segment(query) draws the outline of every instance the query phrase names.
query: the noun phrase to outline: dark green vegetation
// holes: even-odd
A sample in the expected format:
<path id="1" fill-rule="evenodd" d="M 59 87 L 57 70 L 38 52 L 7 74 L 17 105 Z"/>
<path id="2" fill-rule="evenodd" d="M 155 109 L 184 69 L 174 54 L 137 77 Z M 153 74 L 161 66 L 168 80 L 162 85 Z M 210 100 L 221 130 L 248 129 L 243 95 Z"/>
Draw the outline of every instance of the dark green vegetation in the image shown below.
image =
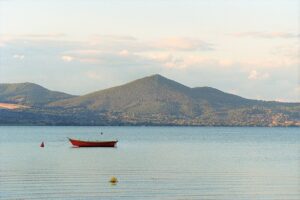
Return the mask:
<path id="1" fill-rule="evenodd" d="M 260 101 L 247 99 L 234 95 L 226 93 L 216 89 L 208 87 L 204 87 L 190 88 L 159 75 L 153 75 L 129 83 L 121 86 L 115 87 L 76 97 L 62 93 L 53 92 L 34 84 L 6 84 L 0 85 L 0 102 L 13 103 L 32 106 L 30 108 L 10 110 L 6 109 L 0 109 L 0 124 L 22 124 L 45 125 L 197 125 L 220 126 L 300 126 L 300 103 L 287 103 Z"/>

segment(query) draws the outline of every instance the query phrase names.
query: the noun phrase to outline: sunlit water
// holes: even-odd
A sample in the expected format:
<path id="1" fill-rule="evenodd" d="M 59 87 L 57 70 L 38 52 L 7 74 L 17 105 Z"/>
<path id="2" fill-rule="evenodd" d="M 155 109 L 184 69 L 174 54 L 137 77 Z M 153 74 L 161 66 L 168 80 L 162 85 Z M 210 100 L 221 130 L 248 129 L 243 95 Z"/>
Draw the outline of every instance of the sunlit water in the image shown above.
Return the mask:
<path id="1" fill-rule="evenodd" d="M 299 200 L 300 194 L 300 128 L 227 128 L 223 127 L 215 128 L 185 127 L 0 127 L 0 199 L 124 199 L 128 200 L 143 199 L 152 199 L 187 200 L 191 199 L 220 200 L 260 199 L 279 200 Z M 119 139 L 118 148 L 72 148 L 66 137 L 73 137 L 81 139 Z M 112 185 L 108 180 L 115 175 L 119 181 L 116 185 Z M 45 148 L 38 147 L 43 140 L 45 144 Z M 100 134 L 101 130 L 104 134 Z"/>

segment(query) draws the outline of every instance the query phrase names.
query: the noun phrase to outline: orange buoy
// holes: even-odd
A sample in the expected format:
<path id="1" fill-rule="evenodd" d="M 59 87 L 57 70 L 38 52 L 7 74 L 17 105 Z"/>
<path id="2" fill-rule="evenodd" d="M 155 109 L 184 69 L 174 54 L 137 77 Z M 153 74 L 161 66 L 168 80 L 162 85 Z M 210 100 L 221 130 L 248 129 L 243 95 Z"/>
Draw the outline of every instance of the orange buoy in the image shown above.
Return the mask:
<path id="1" fill-rule="evenodd" d="M 42 142 L 40 146 L 41 147 L 43 148 L 44 146 L 44 142 Z"/>

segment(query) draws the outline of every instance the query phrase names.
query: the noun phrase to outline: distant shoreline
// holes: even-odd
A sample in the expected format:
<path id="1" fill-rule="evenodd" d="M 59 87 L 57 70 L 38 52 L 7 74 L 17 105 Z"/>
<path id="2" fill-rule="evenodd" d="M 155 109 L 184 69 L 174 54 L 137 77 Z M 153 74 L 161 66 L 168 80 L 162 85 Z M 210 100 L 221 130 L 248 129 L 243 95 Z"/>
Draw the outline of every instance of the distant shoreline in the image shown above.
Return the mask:
<path id="1" fill-rule="evenodd" d="M 300 128 L 300 126 L 290 125 L 292 126 L 234 126 L 218 125 L 214 126 L 206 125 L 65 125 L 50 125 L 44 124 L 46 125 L 30 124 L 0 124 L 0 128 L 2 125 L 2 127 L 7 126 L 5 127 L 16 126 L 22 126 L 26 127 L 27 126 L 46 127 L 209 127 L 216 128 L 214 127 L 235 128 L 240 128 L 244 127 L 251 128 Z"/>

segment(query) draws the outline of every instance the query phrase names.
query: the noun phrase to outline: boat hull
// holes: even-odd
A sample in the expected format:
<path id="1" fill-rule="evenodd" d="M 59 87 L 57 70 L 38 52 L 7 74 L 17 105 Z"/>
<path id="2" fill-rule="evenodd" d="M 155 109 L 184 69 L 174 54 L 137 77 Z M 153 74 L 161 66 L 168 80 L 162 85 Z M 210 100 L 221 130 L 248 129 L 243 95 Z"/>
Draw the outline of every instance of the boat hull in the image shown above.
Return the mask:
<path id="1" fill-rule="evenodd" d="M 119 141 L 85 141 L 73 139 L 69 138 L 69 140 L 73 146 L 80 147 L 115 147 L 117 142 Z"/>

